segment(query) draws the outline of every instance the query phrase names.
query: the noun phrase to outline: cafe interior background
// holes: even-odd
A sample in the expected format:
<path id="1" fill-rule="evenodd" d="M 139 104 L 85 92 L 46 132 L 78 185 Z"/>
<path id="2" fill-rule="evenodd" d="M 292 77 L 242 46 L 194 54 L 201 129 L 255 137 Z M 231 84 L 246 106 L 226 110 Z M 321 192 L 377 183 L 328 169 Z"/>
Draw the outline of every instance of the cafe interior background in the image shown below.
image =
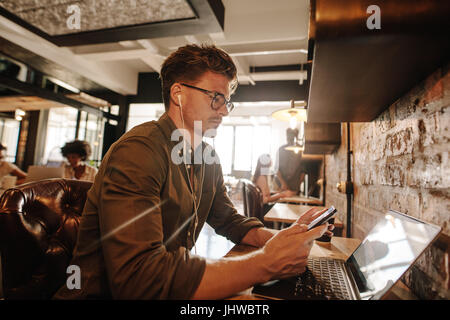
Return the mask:
<path id="1" fill-rule="evenodd" d="M 59 150 L 65 142 L 75 139 L 87 140 L 94 150 L 89 162 L 97 167 L 110 145 L 124 133 L 140 123 L 157 119 L 164 111 L 158 74 L 165 58 L 178 47 L 190 43 L 212 43 L 228 52 L 237 66 L 239 86 L 232 98 L 236 108 L 223 122 L 213 143 L 220 157 L 227 183 L 239 204 L 239 180 L 252 178 L 258 156 L 267 152 L 275 159 L 278 148 L 286 142 L 286 128 L 299 128 L 298 144 L 302 147 L 303 158 L 310 168 L 308 185 L 303 185 L 302 190 L 307 193 L 313 189 L 326 206 L 334 205 L 344 226 L 343 234 L 362 239 L 388 209 L 393 209 L 443 227 L 441 235 L 401 280 L 418 297 L 424 299 L 449 299 L 450 169 L 448 154 L 450 143 L 450 92 L 448 22 L 449 5 L 438 1 L 374 1 L 350 0 L 344 5 L 328 0 L 243 0 L 75 1 L 28 1 L 0 0 L 0 142 L 8 147 L 5 160 L 15 164 L 25 171 L 31 165 L 53 165 L 64 160 Z M 367 20 L 377 11 L 366 11 L 371 4 L 379 4 L 381 21 L 380 27 Z M 298 116 L 280 119 L 274 115 L 278 110 L 295 111 Z"/>

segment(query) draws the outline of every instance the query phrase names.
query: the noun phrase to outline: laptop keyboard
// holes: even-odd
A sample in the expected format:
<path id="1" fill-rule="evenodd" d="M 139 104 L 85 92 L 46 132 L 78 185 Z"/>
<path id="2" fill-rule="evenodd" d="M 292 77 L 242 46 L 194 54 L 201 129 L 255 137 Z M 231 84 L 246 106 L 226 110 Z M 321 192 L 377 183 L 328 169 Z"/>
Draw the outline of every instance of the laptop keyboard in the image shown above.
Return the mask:
<path id="1" fill-rule="evenodd" d="M 344 265 L 344 261 L 322 258 L 310 258 L 305 272 L 297 277 L 294 295 L 301 299 L 314 299 L 337 300 L 352 300 L 347 283 L 345 280 Z"/>

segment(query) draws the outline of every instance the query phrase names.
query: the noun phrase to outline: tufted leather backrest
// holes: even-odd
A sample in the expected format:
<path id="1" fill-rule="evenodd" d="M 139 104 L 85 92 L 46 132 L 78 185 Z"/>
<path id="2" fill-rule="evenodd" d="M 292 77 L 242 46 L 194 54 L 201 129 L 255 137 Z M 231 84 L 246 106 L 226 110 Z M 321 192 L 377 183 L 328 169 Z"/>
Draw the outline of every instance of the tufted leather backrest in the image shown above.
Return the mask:
<path id="1" fill-rule="evenodd" d="M 258 187 L 251 181 L 246 179 L 242 179 L 243 185 L 243 192 L 244 212 L 246 216 L 251 217 L 256 217 L 262 221 L 263 221 L 263 197 L 262 193 Z"/>
<path id="2" fill-rule="evenodd" d="M 81 214 L 86 200 L 87 193 L 93 182 L 61 179 L 49 179 L 22 185 L 5 191 L 0 199 L 0 247 L 2 266 L 2 274 L 4 297 L 8 299 L 46 299 L 51 298 L 58 288 L 63 285 L 67 278 L 66 269 L 70 262 L 76 241 Z"/>

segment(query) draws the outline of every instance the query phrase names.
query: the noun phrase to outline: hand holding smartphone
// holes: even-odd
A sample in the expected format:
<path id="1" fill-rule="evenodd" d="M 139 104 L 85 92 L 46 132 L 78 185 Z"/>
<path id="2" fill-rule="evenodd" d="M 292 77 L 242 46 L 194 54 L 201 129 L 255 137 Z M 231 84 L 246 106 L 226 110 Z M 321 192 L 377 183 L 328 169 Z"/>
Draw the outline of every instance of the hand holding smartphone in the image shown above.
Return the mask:
<path id="1" fill-rule="evenodd" d="M 311 222 L 308 226 L 308 230 L 310 230 L 315 227 L 325 223 L 326 222 L 334 216 L 334 214 L 338 211 L 333 207 L 335 206 L 332 206 L 328 209 L 318 217 Z"/>

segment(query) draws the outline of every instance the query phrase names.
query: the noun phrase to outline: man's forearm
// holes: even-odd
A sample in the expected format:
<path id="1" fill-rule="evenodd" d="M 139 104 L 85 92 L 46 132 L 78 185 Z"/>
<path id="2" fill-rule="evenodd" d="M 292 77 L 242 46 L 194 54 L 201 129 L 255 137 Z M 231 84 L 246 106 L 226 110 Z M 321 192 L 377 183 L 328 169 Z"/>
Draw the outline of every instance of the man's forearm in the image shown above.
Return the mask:
<path id="1" fill-rule="evenodd" d="M 247 289 L 257 283 L 267 282 L 270 278 L 270 273 L 264 269 L 264 253 L 260 250 L 238 257 L 223 258 L 219 260 L 207 262 L 206 268 L 199 286 L 196 291 L 192 299 L 222 299 Z"/>
<path id="2" fill-rule="evenodd" d="M 208 261 L 201 281 L 192 299 L 220 299 L 225 298 L 249 288 L 258 283 L 263 283 L 272 279 L 296 275 L 304 270 L 313 240 L 322 236 L 326 229 L 326 225 L 314 228 L 306 232 L 306 225 L 295 223 L 289 227 L 279 231 L 260 227 L 251 229 L 247 233 L 241 243 L 264 246 L 246 255 L 221 259 L 214 261 Z M 292 245 L 286 245 L 292 241 Z"/>
<path id="3" fill-rule="evenodd" d="M 256 251 L 239 257 L 224 258 L 216 261 L 208 261 L 206 267 L 202 280 L 192 299 L 219 299 L 227 297 L 237 292 L 247 289 L 256 283 L 265 282 L 271 277 L 264 268 L 264 261 L 263 254 L 261 250 Z M 257 247 L 261 247 L 279 231 L 277 230 L 260 227 L 250 229 L 240 243 Z M 223 281 L 225 277 L 227 281 Z"/>
<path id="4" fill-rule="evenodd" d="M 266 228 L 261 227 L 259 228 L 251 228 L 243 238 L 240 243 L 257 247 L 260 247 L 264 246 L 266 242 L 276 234 L 279 230 L 277 230 Z"/>

